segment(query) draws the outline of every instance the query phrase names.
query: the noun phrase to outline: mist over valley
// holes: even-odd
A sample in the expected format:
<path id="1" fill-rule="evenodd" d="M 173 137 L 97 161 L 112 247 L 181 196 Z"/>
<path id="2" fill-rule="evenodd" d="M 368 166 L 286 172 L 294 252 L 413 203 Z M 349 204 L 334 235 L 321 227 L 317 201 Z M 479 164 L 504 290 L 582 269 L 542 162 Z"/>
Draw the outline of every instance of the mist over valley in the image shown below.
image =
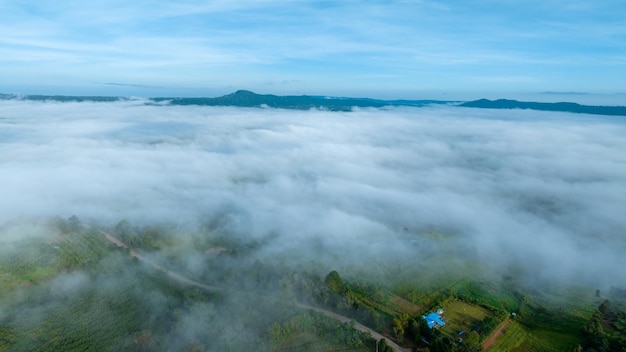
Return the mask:
<path id="1" fill-rule="evenodd" d="M 580 1 L 489 1 L 389 0 L 355 1 L 278 0 L 68 1 L 0 1 L 0 352 L 94 351 L 277 352 L 608 352 L 626 351 L 626 82 L 624 0 Z"/>
<path id="2" fill-rule="evenodd" d="M 356 108 L 346 111 L 201 106 L 161 105 L 142 99 L 102 102 L 65 102 L 0 99 L 0 238 L 4 285 L 1 317 L 5 333 L 17 340 L 14 349 L 28 348 L 35 337 L 20 332 L 47 328 L 41 321 L 63 321 L 61 310 L 103 323 L 107 332 L 119 326 L 111 317 L 132 305 L 134 314 L 113 350 L 129 348 L 166 349 L 244 350 L 252 346 L 267 350 L 268 335 L 281 336 L 274 324 L 296 319 L 299 301 L 314 304 L 335 291 L 309 291 L 335 269 L 356 293 L 373 285 L 389 295 L 414 302 L 409 311 L 428 308 L 440 287 L 455 290 L 465 284 L 510 285 L 550 300 L 550 293 L 569 303 L 581 292 L 610 292 L 625 286 L 626 179 L 626 125 L 622 118 L 546 111 L 470 109 L 454 106 Z M 379 318 L 364 318 L 395 339 L 384 311 Z M 193 286 L 170 275 L 168 269 L 200 284 Z M 106 240 L 104 232 L 124 242 L 126 250 Z M 62 326 L 70 332 L 94 323 L 84 322 Z M 285 348 L 290 344 L 275 336 L 273 348 Z M 424 296 L 409 295 L 408 286 L 419 288 Z M 127 253 L 132 249 L 142 256 L 137 260 Z M 99 332 L 89 330 L 98 342 Z"/>

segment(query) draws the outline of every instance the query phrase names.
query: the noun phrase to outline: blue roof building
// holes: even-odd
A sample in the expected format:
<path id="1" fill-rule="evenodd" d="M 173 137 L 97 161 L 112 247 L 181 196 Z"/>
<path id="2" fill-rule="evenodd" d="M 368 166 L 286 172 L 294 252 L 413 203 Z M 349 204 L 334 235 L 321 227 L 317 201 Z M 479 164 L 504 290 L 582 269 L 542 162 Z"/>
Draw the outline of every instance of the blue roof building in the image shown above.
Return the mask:
<path id="1" fill-rule="evenodd" d="M 442 319 L 440 315 L 434 312 L 430 312 L 427 316 L 422 316 L 427 322 L 428 325 L 431 329 L 436 326 L 441 327 L 445 325 L 445 323 Z"/>

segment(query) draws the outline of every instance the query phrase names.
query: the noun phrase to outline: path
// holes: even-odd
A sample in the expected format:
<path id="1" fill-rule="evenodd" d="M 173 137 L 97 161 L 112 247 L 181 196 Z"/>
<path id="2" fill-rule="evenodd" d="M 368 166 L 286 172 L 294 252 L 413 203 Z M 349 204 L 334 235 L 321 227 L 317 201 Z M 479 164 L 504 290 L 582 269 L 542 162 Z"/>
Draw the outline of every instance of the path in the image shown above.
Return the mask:
<path id="1" fill-rule="evenodd" d="M 387 345 L 393 348 L 397 351 L 402 352 L 409 352 L 412 350 L 409 348 L 404 348 L 400 346 L 393 341 L 389 338 L 357 322 L 354 322 L 354 326 L 357 330 L 371 334 L 376 340 L 385 339 L 387 343 Z M 296 302 L 295 305 L 301 308 L 311 310 L 318 312 L 338 321 L 345 323 L 349 323 L 354 320 L 349 318 L 327 310 L 311 306 Z"/>
<path id="2" fill-rule="evenodd" d="M 497 340 L 504 332 L 507 326 L 511 323 L 511 319 L 508 319 L 502 323 L 492 332 L 488 338 L 484 340 L 482 346 L 483 346 L 483 350 L 486 351 L 490 349 L 495 344 Z"/>
<path id="3" fill-rule="evenodd" d="M 171 278 L 177 281 L 194 286 L 213 291 L 218 290 L 222 291 L 223 289 L 219 287 L 206 285 L 188 278 L 176 272 L 171 271 L 150 261 L 136 251 L 130 248 L 124 243 L 112 235 L 104 231 L 100 230 L 98 231 L 103 234 L 107 240 L 122 248 L 130 249 L 129 255 L 149 264 L 154 268 L 163 272 Z M 371 334 L 376 340 L 386 339 L 387 345 L 399 352 L 409 352 L 412 350 L 408 348 L 403 348 L 387 337 L 357 322 L 355 322 L 354 326 L 357 330 Z M 297 307 L 318 312 L 338 321 L 345 323 L 349 323 L 354 320 L 330 311 L 296 302 L 292 304 Z"/>
<path id="4" fill-rule="evenodd" d="M 106 238 L 108 240 L 118 246 L 126 249 L 130 249 L 130 255 L 144 262 L 150 264 L 154 268 L 164 273 L 169 277 L 175 280 L 183 283 L 201 288 L 212 291 L 219 290 L 219 291 L 224 290 L 220 287 L 206 285 L 196 281 L 190 279 L 176 272 L 171 271 L 157 264 L 152 262 L 136 251 L 130 248 L 124 243 L 115 237 L 108 233 L 100 230 L 100 231 Z"/>

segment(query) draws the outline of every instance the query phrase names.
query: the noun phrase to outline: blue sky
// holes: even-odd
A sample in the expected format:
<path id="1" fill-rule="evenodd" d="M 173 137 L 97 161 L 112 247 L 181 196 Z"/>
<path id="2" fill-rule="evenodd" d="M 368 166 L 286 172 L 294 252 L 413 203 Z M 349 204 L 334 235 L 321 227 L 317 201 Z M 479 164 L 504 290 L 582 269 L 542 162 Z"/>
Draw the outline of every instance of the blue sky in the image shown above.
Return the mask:
<path id="1" fill-rule="evenodd" d="M 215 96 L 241 89 L 278 94 L 318 94 L 391 98 L 462 98 L 466 96 L 490 96 L 513 97 L 520 94 L 550 92 L 598 93 L 612 95 L 618 100 L 626 100 L 626 4 L 623 0 L 584 1 L 570 0 L 431 1 L 427 0 L 343 1 L 272 0 L 210 1 L 183 0 L 179 1 L 73 0 L 0 0 L 0 92 L 76 94 Z"/>

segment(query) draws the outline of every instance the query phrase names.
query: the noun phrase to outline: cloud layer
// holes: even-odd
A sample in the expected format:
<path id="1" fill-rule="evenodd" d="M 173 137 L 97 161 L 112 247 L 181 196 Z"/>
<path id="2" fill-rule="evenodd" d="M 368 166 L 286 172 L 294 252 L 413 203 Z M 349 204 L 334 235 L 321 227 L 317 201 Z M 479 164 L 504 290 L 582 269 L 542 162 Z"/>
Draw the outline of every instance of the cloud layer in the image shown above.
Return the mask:
<path id="1" fill-rule="evenodd" d="M 610 285 L 625 281 L 626 219 L 626 125 L 619 119 L 547 112 L 468 109 L 452 107 L 377 109 L 340 112 L 144 105 L 140 100 L 115 103 L 37 103 L 21 101 L 0 101 L 0 224 L 41 217 L 78 215 L 82 220 L 113 224 L 125 218 L 135 223 L 170 223 L 189 229 L 208 224 L 217 232 L 264 243 L 260 255 L 288 260 L 313 259 L 355 267 L 396 260 L 411 266 L 440 252 L 447 261 L 460 252 L 496 271 L 512 267 L 524 268 L 530 279 Z"/>

